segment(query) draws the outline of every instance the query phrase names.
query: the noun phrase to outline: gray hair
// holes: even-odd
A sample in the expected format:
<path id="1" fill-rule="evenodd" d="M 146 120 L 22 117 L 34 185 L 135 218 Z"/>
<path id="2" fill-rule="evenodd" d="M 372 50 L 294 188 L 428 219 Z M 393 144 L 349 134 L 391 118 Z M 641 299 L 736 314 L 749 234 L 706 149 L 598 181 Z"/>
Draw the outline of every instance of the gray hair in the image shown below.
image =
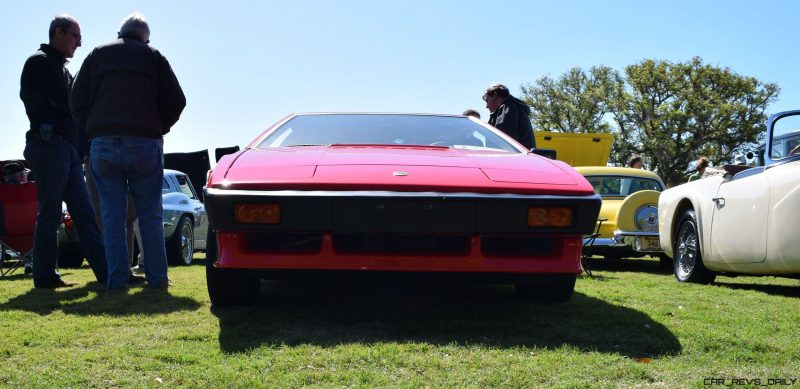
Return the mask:
<path id="1" fill-rule="evenodd" d="M 65 30 L 75 25 L 78 25 L 78 21 L 74 18 L 66 13 L 62 13 L 55 16 L 53 20 L 51 21 L 49 29 L 49 39 L 52 40 L 55 35 L 56 29 L 61 28 L 59 29 Z"/>
<path id="2" fill-rule="evenodd" d="M 130 37 L 137 38 L 146 43 L 149 42 L 150 31 L 149 26 L 143 15 L 138 11 L 131 14 L 124 19 L 121 24 L 119 34 L 120 37 Z"/>

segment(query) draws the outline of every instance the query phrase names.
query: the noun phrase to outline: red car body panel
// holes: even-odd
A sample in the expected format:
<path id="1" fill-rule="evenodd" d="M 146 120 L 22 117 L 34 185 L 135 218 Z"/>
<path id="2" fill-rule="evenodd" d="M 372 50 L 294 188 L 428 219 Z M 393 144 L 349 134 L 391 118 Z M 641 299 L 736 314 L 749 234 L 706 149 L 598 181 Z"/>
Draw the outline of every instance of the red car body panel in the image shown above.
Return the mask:
<path id="1" fill-rule="evenodd" d="M 301 190 L 379 190 L 467 192 L 584 195 L 594 194 L 593 189 L 584 178 L 566 164 L 538 156 L 503 152 L 462 150 L 443 147 L 397 147 L 377 146 L 343 146 L 292 148 L 280 148 L 265 150 L 251 149 L 241 153 L 235 163 L 235 169 L 228 169 L 221 181 L 215 174 L 208 187 L 223 186 L 228 189 L 262 190 L 275 188 Z M 405 176 L 392 175 L 397 171 L 407 172 Z"/>

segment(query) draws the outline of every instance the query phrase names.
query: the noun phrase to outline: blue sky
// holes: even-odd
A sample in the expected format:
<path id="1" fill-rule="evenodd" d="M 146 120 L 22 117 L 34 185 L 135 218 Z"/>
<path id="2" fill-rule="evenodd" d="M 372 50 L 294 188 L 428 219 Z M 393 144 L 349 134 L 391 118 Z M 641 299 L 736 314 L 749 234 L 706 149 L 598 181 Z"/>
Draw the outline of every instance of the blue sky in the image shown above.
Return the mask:
<path id="1" fill-rule="evenodd" d="M 151 25 L 151 45 L 159 49 L 169 60 L 187 96 L 187 106 L 179 122 L 165 138 L 165 152 L 178 152 L 245 144 L 275 122 L 291 112 L 340 111 L 459 113 L 473 107 L 489 117 L 480 96 L 490 82 L 503 82 L 518 96 L 521 86 L 548 74 L 557 77 L 572 67 L 610 66 L 619 70 L 647 58 L 677 62 L 699 56 L 708 64 L 730 68 L 737 73 L 780 85 L 780 99 L 769 108 L 769 113 L 800 108 L 800 44 L 799 1 L 514 1 L 492 2 L 416 0 L 392 1 L 156 1 L 3 1 L 0 6 L 3 54 L 0 60 L 0 159 L 21 158 L 28 122 L 19 96 L 19 78 L 24 60 L 46 41 L 49 22 L 56 13 L 67 12 L 81 22 L 83 44 L 67 67 L 75 74 L 91 49 L 115 38 L 121 19 L 135 10 L 143 13 Z"/>

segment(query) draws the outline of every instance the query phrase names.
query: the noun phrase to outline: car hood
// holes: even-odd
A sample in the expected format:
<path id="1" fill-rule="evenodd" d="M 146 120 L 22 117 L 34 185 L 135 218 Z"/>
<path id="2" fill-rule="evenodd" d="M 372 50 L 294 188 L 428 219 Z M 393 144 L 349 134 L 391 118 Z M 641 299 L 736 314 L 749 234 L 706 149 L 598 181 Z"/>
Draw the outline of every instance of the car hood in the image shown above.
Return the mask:
<path id="1" fill-rule="evenodd" d="M 538 156 L 489 150 L 473 150 L 431 146 L 334 145 L 284 148 L 251 149 L 242 153 L 227 168 L 223 182 L 213 182 L 212 186 L 234 189 L 352 190 L 442 191 L 447 192 L 529 193 L 563 193 L 591 195 L 595 192 L 585 179 L 563 162 L 546 159 Z"/>

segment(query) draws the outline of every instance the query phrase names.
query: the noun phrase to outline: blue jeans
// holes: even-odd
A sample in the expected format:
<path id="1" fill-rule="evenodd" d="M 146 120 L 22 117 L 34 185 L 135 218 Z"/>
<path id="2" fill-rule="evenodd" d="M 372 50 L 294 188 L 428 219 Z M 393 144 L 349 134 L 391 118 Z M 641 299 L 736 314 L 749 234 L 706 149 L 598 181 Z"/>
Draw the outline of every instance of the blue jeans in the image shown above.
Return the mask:
<path id="1" fill-rule="evenodd" d="M 59 276 L 56 270 L 58 250 L 57 231 L 62 215 L 62 202 L 66 203 L 72 218 L 86 257 L 98 281 L 105 284 L 107 277 L 107 266 L 104 254 L 102 237 L 95 220 L 95 211 L 90 201 L 85 180 L 83 167 L 78 157 L 76 148 L 59 136 L 54 136 L 50 141 L 42 141 L 38 139 L 32 139 L 27 142 L 24 152 L 25 159 L 32 167 L 35 179 L 39 209 L 34 235 L 33 260 L 33 277 L 35 286 L 45 286 L 55 281 Z"/>
<path id="2" fill-rule="evenodd" d="M 101 216 L 103 220 L 106 255 L 108 263 L 108 287 L 113 289 L 126 287 L 130 272 L 126 227 L 128 194 L 132 197 L 141 232 L 146 277 L 149 285 L 160 286 L 168 283 L 166 255 L 163 226 L 163 209 L 161 191 L 163 180 L 163 141 L 159 139 L 127 136 L 105 136 L 91 139 L 90 160 L 93 174 L 100 199 Z"/>

